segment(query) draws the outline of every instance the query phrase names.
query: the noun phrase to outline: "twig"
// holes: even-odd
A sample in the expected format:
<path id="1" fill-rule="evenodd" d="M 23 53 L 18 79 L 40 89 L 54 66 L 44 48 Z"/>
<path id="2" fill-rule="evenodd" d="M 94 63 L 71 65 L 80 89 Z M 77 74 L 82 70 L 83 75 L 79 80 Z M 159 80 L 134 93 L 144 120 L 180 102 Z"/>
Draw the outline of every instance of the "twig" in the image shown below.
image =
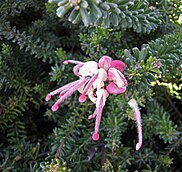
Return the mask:
<path id="1" fill-rule="evenodd" d="M 182 136 L 172 147 L 167 153 L 166 155 L 170 155 L 172 151 L 176 148 L 177 145 L 178 147 L 178 143 L 179 145 L 182 140 Z"/>
<path id="2" fill-rule="evenodd" d="M 165 95 L 169 103 L 177 114 L 181 117 L 179 118 L 182 118 L 182 115 L 179 111 L 175 106 L 172 101 L 171 101 L 169 97 L 166 93 L 166 92 L 165 90 Z"/>
<path id="3" fill-rule="evenodd" d="M 60 144 L 55 155 L 55 159 L 57 159 L 60 154 L 62 148 L 64 144 L 64 140 L 63 138 L 60 142 Z"/>

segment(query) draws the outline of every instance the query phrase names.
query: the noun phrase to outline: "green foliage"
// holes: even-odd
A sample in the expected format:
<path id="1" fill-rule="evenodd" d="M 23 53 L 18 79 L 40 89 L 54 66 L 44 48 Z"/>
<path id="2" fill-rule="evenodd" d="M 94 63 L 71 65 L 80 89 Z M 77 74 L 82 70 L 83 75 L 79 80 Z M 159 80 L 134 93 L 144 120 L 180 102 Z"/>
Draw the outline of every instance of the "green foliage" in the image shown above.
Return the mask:
<path id="1" fill-rule="evenodd" d="M 149 9 L 148 2 L 145 0 L 140 1 L 138 0 L 133 0 L 129 1 L 123 0 L 118 1 L 114 0 L 114 1 L 91 0 L 88 1 L 84 0 L 78 0 L 74 1 L 70 0 L 58 1 L 50 0 L 49 2 L 57 3 L 59 7 L 57 9 L 57 16 L 61 18 L 63 18 L 67 12 L 68 14 L 69 12 L 68 20 L 72 22 L 73 24 L 77 24 L 81 21 L 83 22 L 85 26 L 91 26 L 89 25 L 99 26 L 97 25 L 103 26 L 108 29 L 111 25 L 112 26 L 116 27 L 120 25 L 123 29 L 129 28 L 133 28 L 134 31 L 138 33 L 142 32 L 144 33 L 148 33 L 156 29 L 160 21 L 159 16 L 157 12 Z"/>
<path id="2" fill-rule="evenodd" d="M 145 132 L 143 133 L 147 133 L 145 137 L 147 138 L 151 138 L 154 135 L 159 135 L 159 138 L 164 140 L 164 144 L 165 143 L 169 142 L 170 143 L 176 140 L 177 140 L 179 133 L 177 130 L 177 126 L 175 125 L 173 125 L 173 123 L 169 118 L 169 114 L 167 115 L 163 108 L 158 103 L 154 102 L 151 103 L 147 105 L 147 115 L 144 117 L 143 122 L 143 129 Z M 152 131 L 152 129 L 155 124 L 155 127 Z M 146 128 L 146 132 L 145 130 Z"/>
<path id="3" fill-rule="evenodd" d="M 124 120 L 123 112 L 121 110 L 123 109 L 117 108 L 116 109 L 115 104 L 112 104 L 109 110 L 110 111 L 113 113 L 109 113 L 107 117 L 102 119 L 104 120 L 103 121 L 106 133 L 107 133 L 106 142 L 107 143 L 106 146 L 107 147 L 114 153 L 116 150 L 121 144 L 121 138 L 122 133 L 126 132 L 127 126 L 127 122 L 125 121 Z M 121 99 L 120 98 L 120 103 L 125 101 Z"/>
<path id="4" fill-rule="evenodd" d="M 177 22 L 182 11 L 181 11 L 182 9 L 180 7 L 180 1 L 176 0 L 166 1 L 168 0 L 150 0 L 151 5 L 156 6 L 161 12 L 163 16 L 163 20 L 169 23 L 172 22 Z"/>
<path id="5" fill-rule="evenodd" d="M 89 171 L 108 171 L 125 172 L 138 170 L 143 172 L 162 171 L 167 172 L 182 171 L 182 134 L 181 91 L 182 31 L 178 19 L 181 12 L 180 2 L 176 0 L 169 1 L 165 0 L 132 0 L 128 1 L 124 0 L 87 0 L 51 0 L 47 1 L 27 0 L 8 0 L 0 2 L 0 130 L 0 171 L 5 172 L 9 171 L 22 172 L 33 171 L 37 172 L 44 171 L 48 172 Z M 127 92 L 118 96 L 109 96 L 103 112 L 100 128 L 100 141 L 94 142 L 91 138 L 94 126 L 94 120 L 87 120 L 94 110 L 89 101 L 78 105 L 78 94 L 73 95 L 62 104 L 58 112 L 54 113 L 49 109 L 54 100 L 46 103 L 44 99 L 46 94 L 58 87 L 77 79 L 72 73 L 72 65 L 61 65 L 65 59 L 76 59 L 82 61 L 97 60 L 104 55 L 108 55 L 115 59 L 125 61 L 126 69 L 123 73 L 128 82 Z M 142 114 L 143 138 L 143 145 L 140 151 L 135 152 L 135 145 L 137 141 L 137 129 L 134 114 L 127 102 L 132 98 L 136 98 Z"/>

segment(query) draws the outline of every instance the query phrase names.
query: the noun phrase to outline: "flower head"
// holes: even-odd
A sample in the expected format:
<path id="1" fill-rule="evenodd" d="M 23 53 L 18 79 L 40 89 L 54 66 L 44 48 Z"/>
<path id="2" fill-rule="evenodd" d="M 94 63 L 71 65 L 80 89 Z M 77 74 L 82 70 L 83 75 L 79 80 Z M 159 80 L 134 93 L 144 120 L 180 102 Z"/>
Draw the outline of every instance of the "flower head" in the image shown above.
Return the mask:
<path id="1" fill-rule="evenodd" d="M 79 98 L 79 102 L 85 102 L 87 97 L 97 106 L 93 114 L 87 118 L 90 119 L 96 118 L 95 123 L 95 128 L 92 137 L 95 141 L 99 139 L 99 129 L 103 108 L 105 105 L 106 100 L 109 94 L 120 94 L 125 92 L 128 84 L 122 72 L 123 72 L 126 66 L 123 62 L 118 60 L 114 60 L 108 56 L 102 56 L 98 63 L 94 61 L 82 62 L 74 60 L 67 60 L 62 63 L 67 64 L 72 63 L 76 65 L 73 69 L 74 74 L 79 77 L 79 79 L 66 85 L 61 87 L 54 91 L 50 93 L 46 96 L 46 101 L 49 101 L 54 95 L 58 94 L 59 96 L 58 100 L 54 103 L 52 107 L 52 111 L 57 111 L 59 107 L 60 103 L 62 103 L 65 99 L 73 94 L 77 89 L 81 94 Z"/>

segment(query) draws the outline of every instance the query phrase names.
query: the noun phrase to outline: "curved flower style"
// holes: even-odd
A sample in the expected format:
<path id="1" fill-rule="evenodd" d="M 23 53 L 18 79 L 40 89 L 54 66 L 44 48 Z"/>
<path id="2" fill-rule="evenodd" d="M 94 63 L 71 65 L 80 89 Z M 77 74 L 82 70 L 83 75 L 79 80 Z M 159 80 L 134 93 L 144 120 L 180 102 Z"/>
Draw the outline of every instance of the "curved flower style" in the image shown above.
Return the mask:
<path id="1" fill-rule="evenodd" d="M 135 112 L 137 125 L 138 129 L 138 137 L 139 141 L 136 145 L 136 150 L 139 150 L 141 148 L 142 144 L 142 132 L 141 117 L 140 112 L 138 106 L 138 105 L 135 99 L 131 99 L 128 103 L 129 105 L 133 110 Z"/>
<path id="2" fill-rule="evenodd" d="M 57 111 L 59 107 L 59 104 L 63 102 L 66 98 L 70 96 L 77 90 L 82 94 L 79 98 L 79 102 L 85 102 L 87 97 L 97 106 L 93 114 L 87 118 L 90 119 L 96 118 L 95 123 L 95 129 L 92 137 L 95 142 L 99 139 L 99 129 L 103 108 L 105 105 L 106 100 L 109 94 L 116 94 L 116 95 L 124 93 L 128 84 L 122 72 L 123 72 L 126 66 L 123 62 L 118 60 L 114 60 L 108 56 L 102 56 L 98 63 L 94 61 L 82 62 L 74 60 L 67 60 L 62 63 L 67 64 L 72 63 L 76 65 L 73 69 L 74 74 L 79 77 L 79 79 L 64 86 L 59 88 L 56 90 L 48 94 L 45 99 L 49 101 L 54 95 L 59 94 L 59 99 L 54 103 L 52 107 L 52 111 Z"/>

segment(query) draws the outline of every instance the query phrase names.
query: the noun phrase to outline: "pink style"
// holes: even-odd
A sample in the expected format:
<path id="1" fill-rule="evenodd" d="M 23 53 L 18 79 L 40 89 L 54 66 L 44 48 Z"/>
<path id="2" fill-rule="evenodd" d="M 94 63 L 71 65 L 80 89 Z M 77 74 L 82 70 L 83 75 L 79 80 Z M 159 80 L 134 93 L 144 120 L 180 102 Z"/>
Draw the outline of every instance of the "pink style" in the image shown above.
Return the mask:
<path id="1" fill-rule="evenodd" d="M 122 72 L 123 72 L 126 66 L 122 61 L 118 60 L 114 60 L 108 56 L 102 56 L 98 63 L 94 61 L 82 62 L 74 60 L 67 60 L 62 63 L 67 64 L 72 63 L 76 65 L 73 69 L 74 74 L 79 77 L 79 79 L 64 86 L 57 89 L 46 96 L 45 100 L 48 101 L 52 98 L 51 97 L 57 94 L 59 95 L 59 99 L 54 103 L 52 107 L 52 111 L 57 111 L 59 107 L 59 104 L 63 102 L 67 98 L 70 96 L 77 90 L 82 94 L 79 98 L 79 102 L 85 102 L 88 97 L 96 106 L 94 113 L 87 118 L 90 119 L 96 118 L 95 123 L 95 129 L 92 137 L 95 142 L 99 139 L 99 129 L 103 108 L 105 105 L 106 100 L 109 94 L 116 94 L 116 95 L 124 93 L 128 84 Z"/>

